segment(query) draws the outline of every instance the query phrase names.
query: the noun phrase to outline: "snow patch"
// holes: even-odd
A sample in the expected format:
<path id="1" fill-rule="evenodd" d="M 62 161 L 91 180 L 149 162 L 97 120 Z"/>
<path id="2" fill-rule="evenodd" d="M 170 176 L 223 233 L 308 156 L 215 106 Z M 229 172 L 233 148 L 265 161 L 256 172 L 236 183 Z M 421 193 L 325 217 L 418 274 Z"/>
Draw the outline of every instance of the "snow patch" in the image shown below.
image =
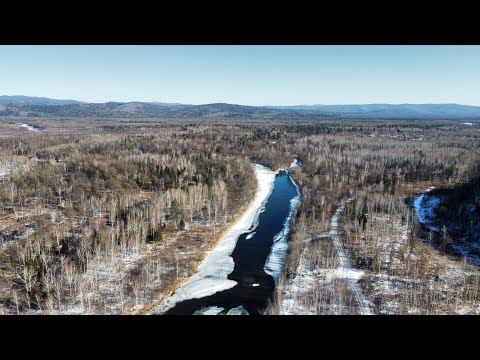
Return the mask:
<path id="1" fill-rule="evenodd" d="M 249 315 L 248 311 L 242 306 L 244 305 L 240 305 L 239 307 L 233 308 L 228 311 L 226 315 Z"/>
<path id="2" fill-rule="evenodd" d="M 424 193 L 414 199 L 414 203 L 413 203 L 418 219 L 418 221 L 428 228 L 428 229 L 436 231 L 440 231 L 440 228 L 431 224 L 431 221 L 434 217 L 434 211 L 440 203 L 441 199 L 437 196 L 432 195 L 428 195 Z M 431 190 L 432 189 L 428 189 L 427 192 Z"/>
<path id="3" fill-rule="evenodd" d="M 462 125 L 473 126 L 473 123 L 467 122 L 461 124 L 464 124 Z"/>
<path id="4" fill-rule="evenodd" d="M 160 314 L 164 313 L 175 306 L 176 303 L 189 299 L 205 297 L 234 287 L 238 282 L 228 279 L 228 275 L 234 270 L 234 262 L 231 256 L 240 235 L 252 230 L 252 224 L 258 224 L 259 215 L 261 211 L 265 206 L 267 200 L 273 190 L 276 173 L 268 168 L 255 163 L 254 169 L 257 180 L 257 187 L 254 199 L 250 205 L 240 218 L 220 240 L 215 248 L 208 254 L 199 267 L 197 272 L 187 281 L 163 304 L 155 310 L 155 313 Z"/>
<path id="5" fill-rule="evenodd" d="M 290 223 L 293 215 L 300 202 L 300 190 L 297 184 L 290 178 L 297 191 L 297 195 L 290 200 L 290 206 L 289 213 L 284 222 L 282 230 L 274 236 L 271 251 L 268 256 L 263 270 L 274 278 L 275 285 L 277 285 L 279 277 L 283 269 L 284 262 L 288 248 L 288 235 L 290 231 Z"/>
<path id="6" fill-rule="evenodd" d="M 257 232 L 253 232 L 251 233 L 246 236 L 246 240 L 248 240 L 252 238 L 256 233 Z"/>
<path id="7" fill-rule="evenodd" d="M 10 170 L 8 169 L 1 169 L 0 172 L 0 180 L 5 180 L 10 174 Z"/>
<path id="8" fill-rule="evenodd" d="M 298 166 L 298 159 L 295 158 L 293 162 L 290 164 L 290 168 L 294 168 Z"/>
<path id="9" fill-rule="evenodd" d="M 38 132 L 41 130 L 33 126 L 26 123 L 25 123 L 17 125 L 20 127 L 23 127 L 30 131 Z"/>
<path id="10" fill-rule="evenodd" d="M 18 239 L 25 239 L 27 238 L 35 232 L 35 230 L 31 228 L 27 228 L 22 235 L 18 236 Z"/>
<path id="11" fill-rule="evenodd" d="M 104 214 L 100 211 L 102 210 L 94 210 L 92 213 L 92 217 L 96 218 L 100 218 L 104 216 Z"/>
<path id="12" fill-rule="evenodd" d="M 261 285 L 259 283 L 255 283 L 251 285 L 253 286 L 251 287 L 257 287 Z"/>

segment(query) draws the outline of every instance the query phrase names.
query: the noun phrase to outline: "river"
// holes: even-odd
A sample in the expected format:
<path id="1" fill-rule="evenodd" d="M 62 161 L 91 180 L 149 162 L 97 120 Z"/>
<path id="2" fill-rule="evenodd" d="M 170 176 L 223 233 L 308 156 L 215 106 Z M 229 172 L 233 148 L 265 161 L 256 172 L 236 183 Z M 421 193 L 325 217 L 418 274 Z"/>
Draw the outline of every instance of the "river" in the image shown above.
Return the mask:
<path id="1" fill-rule="evenodd" d="M 234 265 L 233 271 L 228 275 L 228 279 L 234 286 L 228 289 L 203 297 L 177 302 L 175 306 L 166 311 L 166 315 L 183 314 L 244 314 L 257 315 L 262 313 L 274 291 L 277 276 L 283 263 L 283 259 L 287 247 L 286 240 L 288 234 L 290 218 L 299 201 L 299 196 L 297 188 L 286 171 L 280 171 L 275 177 L 272 191 L 258 217 L 258 225 L 243 233 L 239 236 L 232 254 Z M 274 241 L 276 246 L 272 248 Z"/>

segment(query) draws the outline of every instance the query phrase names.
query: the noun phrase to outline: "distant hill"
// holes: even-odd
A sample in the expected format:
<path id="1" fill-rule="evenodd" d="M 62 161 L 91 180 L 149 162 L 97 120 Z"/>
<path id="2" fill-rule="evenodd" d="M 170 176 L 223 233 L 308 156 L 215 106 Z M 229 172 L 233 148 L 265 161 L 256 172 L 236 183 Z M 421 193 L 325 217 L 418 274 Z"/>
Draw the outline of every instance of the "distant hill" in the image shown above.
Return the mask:
<path id="1" fill-rule="evenodd" d="M 249 106 L 233 104 L 219 103 L 200 105 L 193 105 L 170 103 L 148 102 L 121 102 L 89 103 L 72 100 L 60 100 L 37 97 L 15 96 L 0 96 L 0 117 L 21 117 L 86 118 L 137 118 L 148 117 L 171 118 L 248 118 L 281 119 L 313 119 L 338 117 L 343 118 L 374 118 L 411 119 L 415 118 L 438 119 L 480 119 L 480 107 L 455 104 L 402 104 L 396 105 L 388 104 L 344 105 L 308 105 L 286 106 Z"/>
<path id="2" fill-rule="evenodd" d="M 99 104 L 88 103 L 57 105 L 53 106 L 26 104 L 0 104 L 0 117 L 42 117 L 85 118 L 143 118 L 148 117 L 171 118 L 254 118 L 277 119 L 304 118 L 315 118 L 329 116 L 321 112 L 297 111 L 283 110 L 271 108 L 228 104 L 221 103 L 200 105 L 166 104 L 135 102 L 122 103 L 118 102 L 108 102 Z"/>
<path id="3" fill-rule="evenodd" d="M 366 104 L 364 105 L 309 105 L 287 106 L 274 107 L 272 108 L 294 111 L 303 110 L 301 111 L 326 112 L 340 114 L 345 117 L 363 117 L 386 118 L 480 118 L 480 106 L 474 106 L 454 104 Z"/>
<path id="4" fill-rule="evenodd" d="M 0 96 L 0 104 L 8 104 L 39 105 L 59 105 L 74 104 L 78 104 L 82 103 L 81 101 L 71 100 L 62 100 L 40 97 L 35 97 L 23 96 L 19 95 L 17 96 Z"/>

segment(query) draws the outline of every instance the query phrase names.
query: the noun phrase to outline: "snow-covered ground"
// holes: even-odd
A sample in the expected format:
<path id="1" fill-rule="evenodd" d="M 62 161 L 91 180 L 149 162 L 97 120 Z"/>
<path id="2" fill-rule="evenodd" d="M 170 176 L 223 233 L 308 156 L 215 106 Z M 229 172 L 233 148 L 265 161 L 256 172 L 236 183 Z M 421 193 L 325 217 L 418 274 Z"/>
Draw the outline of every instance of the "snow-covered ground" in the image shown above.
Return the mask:
<path id="1" fill-rule="evenodd" d="M 290 168 L 293 168 L 298 166 L 298 161 L 296 157 L 293 162 L 290 164 Z"/>
<path id="2" fill-rule="evenodd" d="M 25 123 L 17 125 L 20 127 L 23 127 L 30 131 L 38 132 L 40 131 L 39 129 L 32 126 L 28 124 Z"/>
<path id="3" fill-rule="evenodd" d="M 345 251 L 338 232 L 339 223 L 339 219 L 345 208 L 345 204 L 344 204 L 338 208 L 332 218 L 330 236 L 331 234 L 333 240 L 339 261 L 339 264 L 335 272 L 330 276 L 340 278 L 346 281 L 351 291 L 354 293 L 359 309 L 361 315 L 368 315 L 372 314 L 368 303 L 357 283 L 359 279 L 363 276 L 364 272 L 359 270 L 354 269 L 345 253 Z M 350 202 L 353 199 L 349 199 Z"/>
<path id="4" fill-rule="evenodd" d="M 462 124 L 462 125 L 473 126 L 473 123 L 467 122 L 463 123 Z"/>
<path id="5" fill-rule="evenodd" d="M 435 225 L 435 211 L 445 199 L 441 196 L 428 194 L 429 191 L 434 188 L 430 188 L 414 199 L 413 205 L 420 223 L 429 231 L 433 231 L 439 233 L 443 233 L 443 227 Z M 451 245 L 451 249 L 453 249 L 457 256 L 466 257 L 473 264 L 480 265 L 480 244 L 476 241 L 469 240 L 463 236 L 457 235 L 459 236 L 455 236 L 455 241 Z M 463 205 L 469 214 L 475 214 L 477 206 L 480 202 L 480 197 L 477 197 L 470 203 Z M 455 232 L 455 227 L 462 226 L 461 223 L 455 223 L 453 220 L 453 223 L 446 223 L 446 229 L 450 234 L 450 226 Z M 460 218 L 468 224 L 468 220 L 462 215 L 457 215 L 459 220 Z M 465 225 L 467 230 L 470 225 Z M 445 202 L 444 206 L 449 206 Z M 473 231 L 474 235 L 476 232 L 474 229 Z M 437 225 L 439 222 L 437 219 Z"/>
<path id="6" fill-rule="evenodd" d="M 443 255 L 425 243 L 419 242 L 411 248 L 409 222 L 401 219 L 401 214 L 394 215 L 373 213 L 370 220 L 380 232 L 377 237 L 365 233 L 350 237 L 349 249 L 355 249 L 356 257 L 371 256 L 375 250 L 378 261 L 382 264 L 373 271 L 366 270 L 365 274 L 352 268 L 346 255 L 345 244 L 339 236 L 339 223 L 342 207 L 335 212 L 331 222 L 331 239 L 335 246 L 338 263 L 337 267 L 325 265 L 319 266 L 322 260 L 317 248 L 306 246 L 301 255 L 295 276 L 286 280 L 278 310 L 280 314 L 337 314 L 352 313 L 348 298 L 342 297 L 343 284 L 347 285 L 355 300 L 353 309 L 363 314 L 480 314 L 478 283 L 480 277 L 478 268 L 470 258 L 466 261 Z M 435 203 L 437 195 L 429 194 L 430 188 L 416 204 L 421 216 L 428 220 Z M 345 222 L 345 231 L 355 231 L 356 224 Z M 363 284 L 357 282 L 361 277 Z M 322 238 L 320 233 L 316 238 Z M 425 205 L 427 210 L 422 210 Z"/>
<path id="7" fill-rule="evenodd" d="M 441 199 L 439 196 L 431 195 L 424 193 L 414 199 L 414 203 L 413 203 L 419 222 L 424 225 L 427 229 L 439 232 L 441 230 L 438 226 L 434 226 L 431 222 L 434 217 L 434 211 L 441 201 Z M 426 190 L 428 192 L 433 188 L 430 188 Z"/>
<path id="8" fill-rule="evenodd" d="M 276 285 L 278 283 L 278 279 L 282 271 L 288 247 L 288 235 L 290 231 L 290 225 L 292 216 L 300 202 L 300 190 L 297 184 L 292 180 L 297 190 L 297 195 L 290 200 L 290 204 L 289 213 L 284 222 L 282 230 L 274 237 L 272 246 L 264 267 L 265 272 L 273 277 Z"/>
<path id="9" fill-rule="evenodd" d="M 237 284 L 236 281 L 229 280 L 228 275 L 234 270 L 234 262 L 231 256 L 240 235 L 254 229 L 258 223 L 258 217 L 273 189 L 276 174 L 277 173 L 259 164 L 255 164 L 254 170 L 257 180 L 257 188 L 254 199 L 247 209 L 236 223 L 235 222 L 220 240 L 215 248 L 208 254 L 199 267 L 197 272 L 186 282 L 164 303 L 160 307 L 155 310 L 155 313 L 160 314 L 165 312 L 172 308 L 179 302 L 190 299 L 206 297 L 218 292 L 232 288 Z"/>
<path id="10" fill-rule="evenodd" d="M 356 301 L 361 315 L 368 315 L 372 314 L 369 304 L 357 283 L 359 279 L 363 276 L 364 272 L 359 270 L 354 269 L 346 254 L 338 232 L 339 226 L 339 219 L 345 208 L 345 204 L 342 204 L 335 212 L 331 220 L 331 228 L 330 235 L 333 241 L 339 262 L 335 269 L 318 269 L 309 258 L 305 248 L 300 258 L 299 264 L 294 278 L 287 281 L 283 293 L 283 297 L 280 306 L 280 314 L 316 314 L 315 310 L 305 306 L 301 301 L 302 295 L 312 291 L 318 283 L 331 284 L 338 280 L 343 280 L 348 286 L 355 296 Z"/>
<path id="11" fill-rule="evenodd" d="M 312 315 L 316 314 L 302 305 L 298 298 L 312 289 L 318 280 L 316 269 L 312 270 L 306 255 L 305 248 L 300 256 L 300 260 L 296 271 L 296 275 L 294 278 L 287 280 L 283 292 L 282 300 L 280 304 L 280 315 L 291 315 L 308 314 Z"/>
<path id="12" fill-rule="evenodd" d="M 10 173 L 10 169 L 6 168 L 0 168 L 0 180 L 3 180 L 9 177 Z"/>
<path id="13" fill-rule="evenodd" d="M 16 173 L 21 171 L 25 171 L 28 167 L 24 161 L 20 159 L 4 158 L 0 158 L 0 181 L 6 180 L 7 179 L 11 176 L 12 176 Z"/>

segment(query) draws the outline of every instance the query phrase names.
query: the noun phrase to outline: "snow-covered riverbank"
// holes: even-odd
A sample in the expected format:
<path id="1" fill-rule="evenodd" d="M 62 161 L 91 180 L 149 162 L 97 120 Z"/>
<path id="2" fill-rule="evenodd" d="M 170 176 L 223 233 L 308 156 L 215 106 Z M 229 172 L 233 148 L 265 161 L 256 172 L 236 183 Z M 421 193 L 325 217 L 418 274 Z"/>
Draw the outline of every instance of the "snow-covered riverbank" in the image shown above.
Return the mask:
<path id="1" fill-rule="evenodd" d="M 258 221 L 259 215 L 264 207 L 269 196 L 273 189 L 276 172 L 256 163 L 254 171 L 257 179 L 257 189 L 253 200 L 238 220 L 230 227 L 219 241 L 217 245 L 207 256 L 203 261 L 194 275 L 187 281 L 163 304 L 154 311 L 158 314 L 163 313 L 172 308 L 179 302 L 190 299 L 205 297 L 234 287 L 237 283 L 228 279 L 228 275 L 233 271 L 235 265 L 231 255 L 241 234 L 251 231 L 258 225 Z"/>

